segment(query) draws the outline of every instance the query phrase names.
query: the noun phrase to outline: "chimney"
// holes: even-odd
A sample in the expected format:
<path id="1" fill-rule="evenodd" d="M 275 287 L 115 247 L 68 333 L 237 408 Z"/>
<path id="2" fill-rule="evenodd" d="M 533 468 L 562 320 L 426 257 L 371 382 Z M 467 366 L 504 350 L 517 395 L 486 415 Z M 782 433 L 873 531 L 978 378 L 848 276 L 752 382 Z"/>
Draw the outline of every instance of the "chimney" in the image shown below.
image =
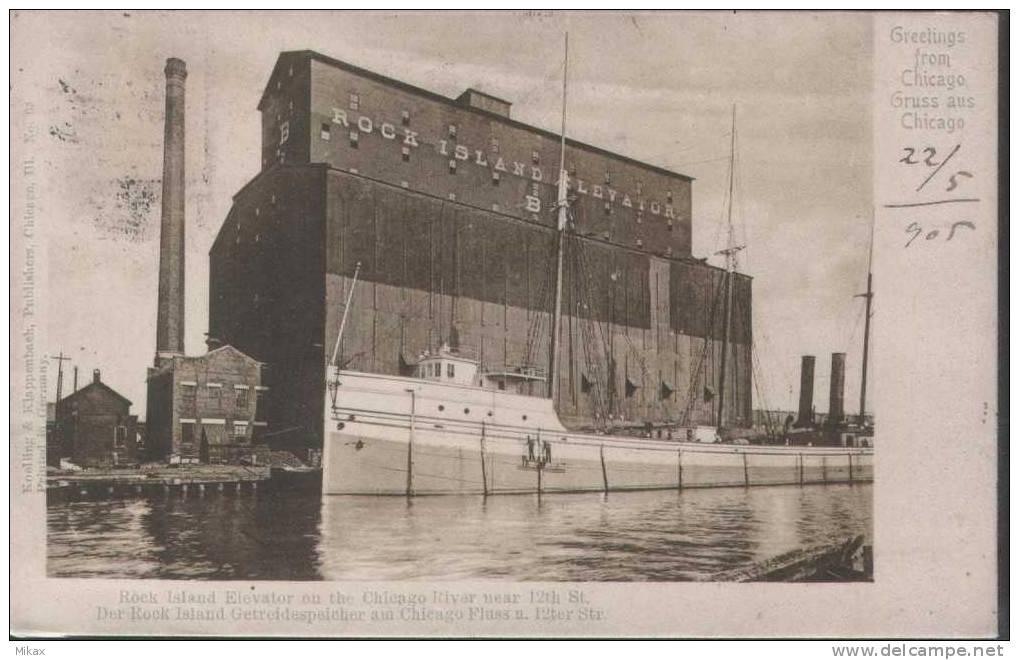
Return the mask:
<path id="1" fill-rule="evenodd" d="M 99 369 L 94 369 L 93 372 L 93 383 L 100 383 L 101 381 L 101 373 Z"/>
<path id="2" fill-rule="evenodd" d="M 832 426 L 839 424 L 843 421 L 844 415 L 844 390 L 845 368 L 845 353 L 833 353 L 831 365 L 830 394 L 828 423 Z"/>
<path id="3" fill-rule="evenodd" d="M 815 356 L 805 355 L 801 359 L 801 378 L 798 416 L 796 424 L 797 427 L 810 427 L 813 423 L 813 400 Z"/>
<path id="4" fill-rule="evenodd" d="M 181 59 L 169 58 L 165 65 L 166 87 L 163 175 L 162 184 L 162 213 L 161 217 L 157 322 L 156 367 L 165 360 L 184 353 L 184 317 L 185 309 L 184 286 L 185 257 L 184 252 L 185 220 L 185 93 L 186 65 Z"/>

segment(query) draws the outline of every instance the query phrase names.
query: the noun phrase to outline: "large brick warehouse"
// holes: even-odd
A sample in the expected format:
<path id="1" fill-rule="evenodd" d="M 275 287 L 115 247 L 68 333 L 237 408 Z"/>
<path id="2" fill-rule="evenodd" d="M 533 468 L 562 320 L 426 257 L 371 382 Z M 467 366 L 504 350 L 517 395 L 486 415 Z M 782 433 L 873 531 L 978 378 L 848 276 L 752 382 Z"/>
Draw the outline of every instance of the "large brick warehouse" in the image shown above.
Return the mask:
<path id="1" fill-rule="evenodd" d="M 422 352 L 452 339 L 491 371 L 530 363 L 547 368 L 551 302 L 549 281 L 554 275 L 559 136 L 510 119 L 510 103 L 471 89 L 454 100 L 306 50 L 280 55 L 259 105 L 262 116 L 262 170 L 239 192 L 210 252 L 210 335 L 268 365 L 268 439 L 297 450 L 320 446 L 325 374 L 355 267 L 361 267 L 341 350 L 347 368 L 398 374 Z M 566 247 L 559 384 L 555 397 L 563 421 L 576 426 L 593 426 L 600 419 L 709 423 L 714 419 L 723 330 L 719 299 L 724 272 L 691 255 L 691 178 L 568 139 L 565 157 L 574 227 Z M 734 284 L 733 322 L 725 393 L 726 417 L 734 425 L 751 423 L 751 279 L 739 274 Z"/>

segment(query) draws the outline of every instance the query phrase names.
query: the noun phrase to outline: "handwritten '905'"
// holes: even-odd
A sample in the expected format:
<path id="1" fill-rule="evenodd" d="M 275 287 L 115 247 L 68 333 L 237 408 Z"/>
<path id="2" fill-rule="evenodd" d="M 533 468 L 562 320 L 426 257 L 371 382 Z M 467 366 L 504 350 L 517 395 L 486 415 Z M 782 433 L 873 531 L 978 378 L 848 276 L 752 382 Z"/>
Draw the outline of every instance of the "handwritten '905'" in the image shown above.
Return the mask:
<path id="1" fill-rule="evenodd" d="M 927 229 L 916 222 L 911 222 L 905 231 L 911 236 L 904 247 L 909 247 L 919 236 L 923 235 L 926 241 L 931 241 L 939 238 L 942 234 L 942 230 L 937 228 Z M 950 225 L 947 236 L 944 240 L 947 242 L 952 240 L 959 229 L 964 228 L 975 231 L 976 227 L 974 223 L 969 221 L 956 221 Z"/>

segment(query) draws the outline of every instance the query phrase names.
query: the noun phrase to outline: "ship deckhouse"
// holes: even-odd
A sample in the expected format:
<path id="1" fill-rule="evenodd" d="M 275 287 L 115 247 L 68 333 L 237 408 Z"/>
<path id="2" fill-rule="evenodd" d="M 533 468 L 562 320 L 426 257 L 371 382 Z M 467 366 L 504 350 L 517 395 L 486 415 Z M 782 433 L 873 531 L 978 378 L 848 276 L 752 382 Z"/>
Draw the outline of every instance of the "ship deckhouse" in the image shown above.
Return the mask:
<path id="1" fill-rule="evenodd" d="M 437 351 L 433 352 L 426 351 L 420 356 L 415 368 L 415 374 L 418 378 L 433 381 L 474 386 L 479 386 L 478 373 L 478 361 L 466 356 L 451 348 L 447 344 L 443 344 Z"/>

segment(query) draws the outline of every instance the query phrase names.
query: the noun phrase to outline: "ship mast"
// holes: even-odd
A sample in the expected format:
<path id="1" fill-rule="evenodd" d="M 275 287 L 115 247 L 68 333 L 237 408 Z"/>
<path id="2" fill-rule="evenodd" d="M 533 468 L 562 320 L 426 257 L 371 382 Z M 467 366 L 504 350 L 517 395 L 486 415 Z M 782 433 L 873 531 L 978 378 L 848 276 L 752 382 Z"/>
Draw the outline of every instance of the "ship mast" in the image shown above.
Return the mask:
<path id="1" fill-rule="evenodd" d="M 568 32 L 565 36 L 564 59 L 563 92 L 559 174 L 557 200 L 557 233 L 556 237 L 557 247 L 555 293 L 554 294 L 553 321 L 551 331 L 549 369 L 550 367 L 548 397 L 554 401 L 558 390 L 559 372 L 560 333 L 562 322 L 562 297 L 563 267 L 565 244 L 565 234 L 567 226 L 567 205 L 568 176 L 565 161 L 567 90 L 568 52 Z"/>
<path id="2" fill-rule="evenodd" d="M 872 219 L 870 247 L 868 262 L 867 289 L 865 293 L 856 296 L 865 298 L 865 313 L 864 336 L 861 382 L 859 422 L 861 427 L 865 426 L 865 416 L 869 343 L 870 326 L 872 299 L 873 299 L 872 280 L 873 236 L 874 228 Z"/>
<path id="3" fill-rule="evenodd" d="M 725 273 L 725 311 L 719 383 L 719 395 L 716 427 L 721 430 L 724 420 L 725 386 L 727 363 L 729 348 L 732 307 L 732 288 L 733 276 L 737 266 L 736 254 L 744 247 L 735 245 L 734 227 L 732 221 L 733 197 L 735 173 L 734 163 L 735 151 L 735 103 L 732 110 L 732 121 L 730 151 L 730 165 L 727 218 L 728 238 L 727 247 L 718 253 L 725 255 L 726 262 Z"/>

